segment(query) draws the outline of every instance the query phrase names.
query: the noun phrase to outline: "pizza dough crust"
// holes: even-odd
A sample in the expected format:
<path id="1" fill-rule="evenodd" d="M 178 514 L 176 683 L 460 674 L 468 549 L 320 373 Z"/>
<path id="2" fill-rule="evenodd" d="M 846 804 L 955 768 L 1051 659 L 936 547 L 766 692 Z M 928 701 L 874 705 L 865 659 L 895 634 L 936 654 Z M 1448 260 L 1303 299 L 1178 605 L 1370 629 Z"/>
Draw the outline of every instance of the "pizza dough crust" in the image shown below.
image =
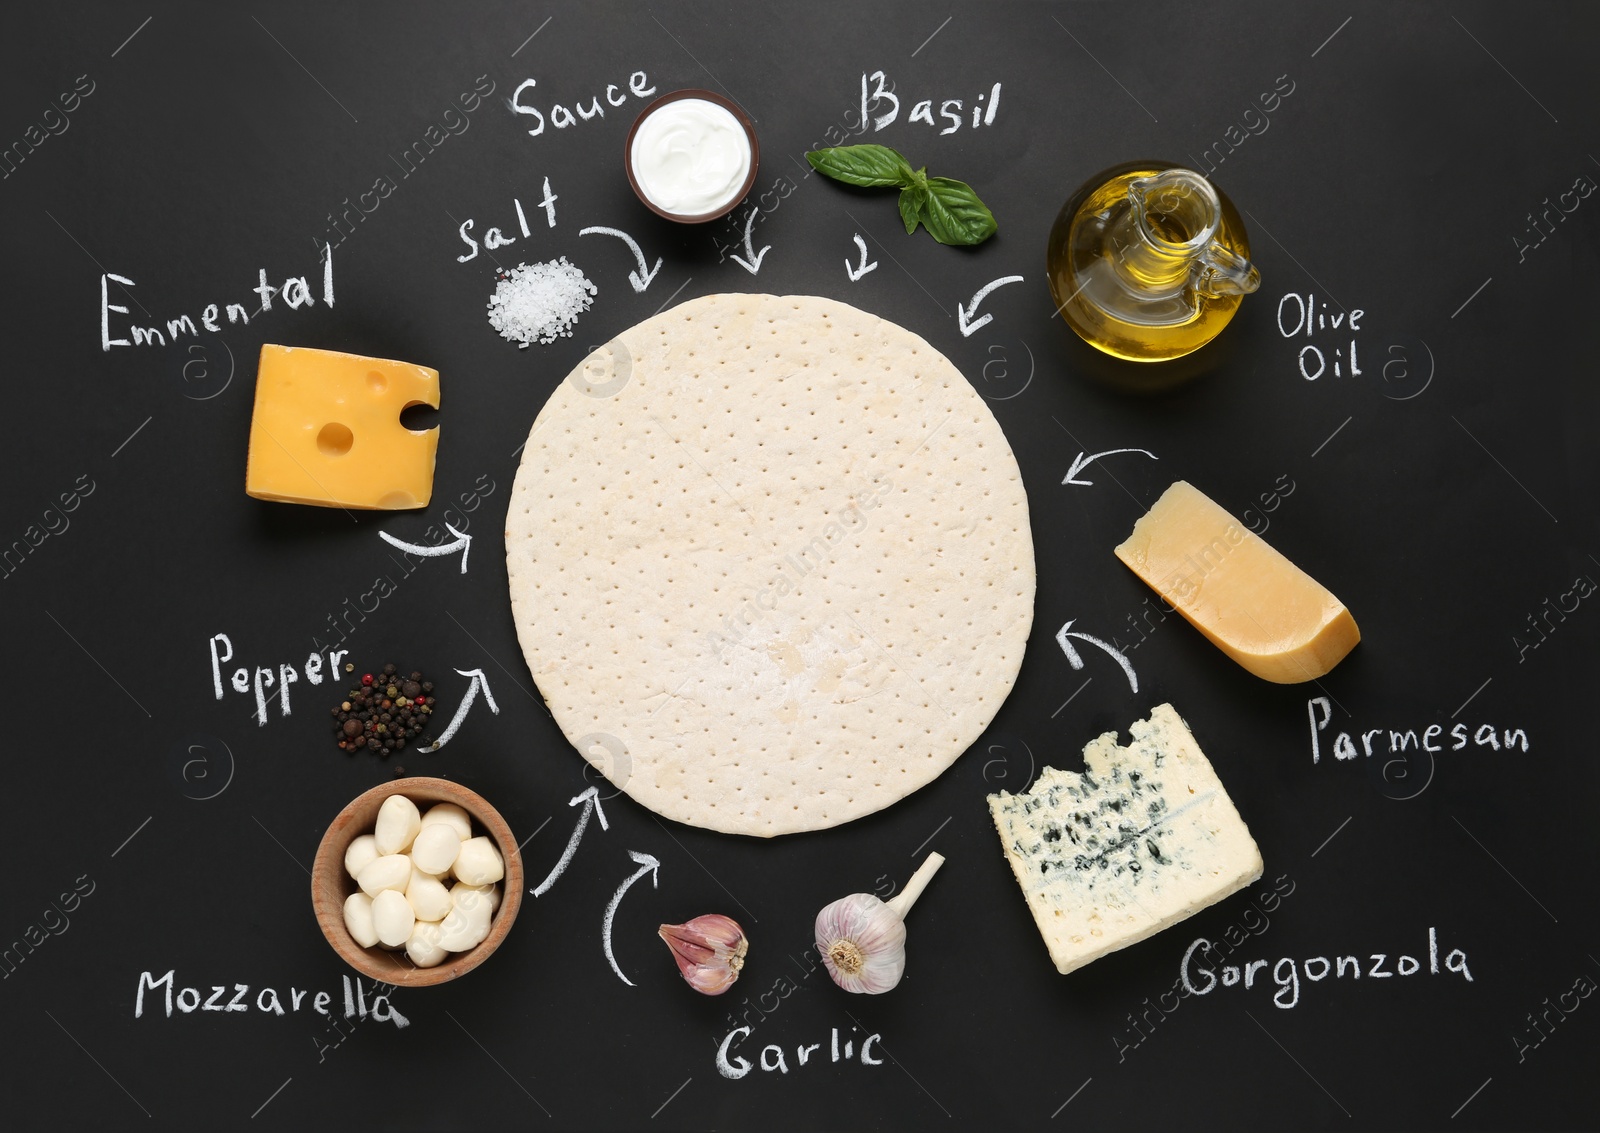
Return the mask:
<path id="1" fill-rule="evenodd" d="M 726 832 L 765 836 L 831 827 L 888 806 L 934 779 L 983 733 L 1014 684 L 1032 621 L 1035 571 L 1026 497 L 1016 460 L 987 405 L 951 362 L 912 332 L 845 304 L 816 297 L 730 294 L 697 298 L 638 324 L 586 358 L 551 395 L 528 436 L 510 502 L 505 539 L 512 606 L 523 655 L 558 724 L 587 760 L 636 800 L 669 819 Z"/>

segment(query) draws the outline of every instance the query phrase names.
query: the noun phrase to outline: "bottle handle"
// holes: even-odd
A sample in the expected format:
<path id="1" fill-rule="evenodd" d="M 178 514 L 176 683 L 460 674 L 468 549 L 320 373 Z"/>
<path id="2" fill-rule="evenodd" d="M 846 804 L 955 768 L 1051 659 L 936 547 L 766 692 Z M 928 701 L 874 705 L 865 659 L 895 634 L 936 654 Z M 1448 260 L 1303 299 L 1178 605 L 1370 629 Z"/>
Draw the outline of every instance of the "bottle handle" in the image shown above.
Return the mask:
<path id="1" fill-rule="evenodd" d="M 1205 298 L 1243 295 L 1255 292 L 1260 284 L 1259 271 L 1252 263 L 1223 246 L 1219 241 L 1213 240 L 1198 256 L 1195 264 L 1193 278 L 1196 291 Z"/>

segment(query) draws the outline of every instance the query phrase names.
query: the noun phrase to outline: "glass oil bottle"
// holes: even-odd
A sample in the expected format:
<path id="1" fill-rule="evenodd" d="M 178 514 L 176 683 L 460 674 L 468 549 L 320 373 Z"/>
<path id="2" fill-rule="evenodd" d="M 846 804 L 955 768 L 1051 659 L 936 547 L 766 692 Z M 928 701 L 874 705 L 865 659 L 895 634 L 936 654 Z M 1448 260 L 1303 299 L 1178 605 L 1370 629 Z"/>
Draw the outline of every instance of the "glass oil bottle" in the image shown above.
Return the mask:
<path id="1" fill-rule="evenodd" d="M 1088 343 L 1113 356 L 1143 363 L 1179 358 L 1205 345 L 1227 325 L 1245 295 L 1259 288 L 1259 272 L 1249 261 L 1249 247 L 1244 225 L 1232 203 L 1204 177 L 1192 171 L 1146 160 L 1111 168 L 1093 178 L 1064 205 L 1052 229 L 1047 258 L 1049 282 L 1060 316 Z"/>

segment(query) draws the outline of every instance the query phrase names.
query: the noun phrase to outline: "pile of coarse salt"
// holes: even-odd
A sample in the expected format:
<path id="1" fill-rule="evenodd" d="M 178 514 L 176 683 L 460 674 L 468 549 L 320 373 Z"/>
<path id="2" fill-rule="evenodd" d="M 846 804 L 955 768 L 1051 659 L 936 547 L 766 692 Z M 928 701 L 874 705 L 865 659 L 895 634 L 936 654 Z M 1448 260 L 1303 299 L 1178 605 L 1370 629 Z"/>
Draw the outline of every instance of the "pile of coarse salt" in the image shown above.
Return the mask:
<path id="1" fill-rule="evenodd" d="M 488 303 L 489 321 L 502 337 L 518 342 L 523 350 L 535 341 L 546 345 L 559 336 L 570 336 L 575 319 L 590 307 L 598 288 L 564 257 L 531 265 L 520 264 L 500 280 Z"/>

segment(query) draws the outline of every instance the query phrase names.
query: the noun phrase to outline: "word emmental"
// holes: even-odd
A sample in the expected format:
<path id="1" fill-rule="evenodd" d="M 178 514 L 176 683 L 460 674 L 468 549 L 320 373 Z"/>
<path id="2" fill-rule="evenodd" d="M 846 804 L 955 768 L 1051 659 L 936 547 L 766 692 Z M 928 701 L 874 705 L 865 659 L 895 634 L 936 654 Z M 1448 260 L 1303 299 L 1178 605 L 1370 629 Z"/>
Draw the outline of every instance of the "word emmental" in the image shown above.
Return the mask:
<path id="1" fill-rule="evenodd" d="M 113 346 L 167 345 L 183 336 L 197 337 L 199 333 L 193 318 L 186 313 L 165 321 L 165 334 L 159 327 L 132 325 L 128 328 L 129 338 L 112 338 L 110 314 L 128 315 L 129 307 L 109 302 L 109 283 L 116 283 L 125 289 L 136 286 L 134 279 L 108 272 L 100 276 L 100 321 L 102 350 L 109 353 Z M 264 267 L 258 274 L 259 284 L 253 289 L 261 300 L 254 313 L 237 303 L 227 303 L 224 310 L 229 324 L 240 323 L 248 325 L 252 317 L 272 311 L 273 299 L 279 299 L 291 310 L 313 307 L 315 303 L 310 284 L 305 276 L 289 276 L 280 284 L 270 283 Z M 322 302 L 329 308 L 335 306 L 332 245 L 325 245 L 322 257 Z M 200 326 L 210 333 L 219 333 L 224 329 L 218 321 L 223 313 L 216 302 L 205 305 L 200 318 Z"/>

